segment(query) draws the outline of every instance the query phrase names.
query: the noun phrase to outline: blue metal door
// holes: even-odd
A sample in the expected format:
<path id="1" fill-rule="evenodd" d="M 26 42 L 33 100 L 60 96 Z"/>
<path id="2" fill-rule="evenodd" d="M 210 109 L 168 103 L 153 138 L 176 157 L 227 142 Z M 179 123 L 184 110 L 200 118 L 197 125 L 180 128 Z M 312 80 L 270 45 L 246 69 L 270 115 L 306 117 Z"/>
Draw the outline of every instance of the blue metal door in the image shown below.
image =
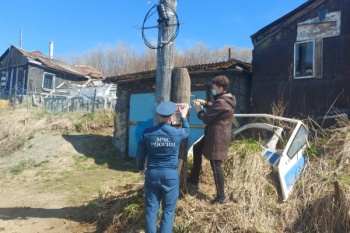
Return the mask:
<path id="1" fill-rule="evenodd" d="M 143 93 L 141 94 L 132 94 L 130 97 L 130 104 L 129 127 L 129 140 L 128 145 L 129 157 L 136 157 L 137 148 L 138 142 L 144 129 L 153 125 L 154 118 L 154 114 L 155 94 L 153 93 Z"/>
<path id="2" fill-rule="evenodd" d="M 188 147 L 191 147 L 192 144 L 197 141 L 200 137 L 204 135 L 204 129 L 205 125 L 197 116 L 197 112 L 193 106 L 193 105 L 192 101 L 196 99 L 201 99 L 205 100 L 206 98 L 206 91 L 194 91 L 192 92 L 191 93 L 191 103 L 189 123 L 190 125 L 190 134 L 188 142 Z"/>
<path id="3" fill-rule="evenodd" d="M 141 94 L 132 94 L 130 97 L 130 107 L 129 124 L 129 128 L 128 157 L 136 157 L 137 147 L 138 142 L 144 129 L 153 125 L 154 120 L 155 98 L 155 93 L 143 93 Z M 189 147 L 204 134 L 204 129 L 205 125 L 202 121 L 198 119 L 196 111 L 192 104 L 192 101 L 197 98 L 200 99 L 206 99 L 206 91 L 192 91 L 191 94 L 191 105 L 189 122 L 190 124 L 190 134 L 188 142 L 188 147 Z"/>

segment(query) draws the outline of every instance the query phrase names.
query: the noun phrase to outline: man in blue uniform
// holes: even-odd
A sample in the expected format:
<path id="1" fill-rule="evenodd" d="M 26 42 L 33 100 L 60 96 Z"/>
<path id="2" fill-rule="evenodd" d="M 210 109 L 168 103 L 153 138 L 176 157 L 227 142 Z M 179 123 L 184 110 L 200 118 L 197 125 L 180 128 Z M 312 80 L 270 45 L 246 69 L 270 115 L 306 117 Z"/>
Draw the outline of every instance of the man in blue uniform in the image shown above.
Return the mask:
<path id="1" fill-rule="evenodd" d="M 179 148 L 182 140 L 189 136 L 189 124 L 186 117 L 190 106 L 186 104 L 179 109 L 182 119 L 182 128 L 176 128 L 171 126 L 171 117 L 176 110 L 176 104 L 169 101 L 165 101 L 157 106 L 156 112 L 159 116 L 160 123 L 156 126 L 145 129 L 138 144 L 137 155 L 137 168 L 142 174 L 144 171 L 144 165 L 146 161 L 145 182 L 145 204 L 146 220 L 145 229 L 146 233 L 157 233 L 157 218 L 160 201 L 162 201 L 162 215 L 159 232 L 164 233 L 171 233 L 173 225 L 177 201 L 179 193 L 179 175 L 177 170 L 178 164 Z"/>

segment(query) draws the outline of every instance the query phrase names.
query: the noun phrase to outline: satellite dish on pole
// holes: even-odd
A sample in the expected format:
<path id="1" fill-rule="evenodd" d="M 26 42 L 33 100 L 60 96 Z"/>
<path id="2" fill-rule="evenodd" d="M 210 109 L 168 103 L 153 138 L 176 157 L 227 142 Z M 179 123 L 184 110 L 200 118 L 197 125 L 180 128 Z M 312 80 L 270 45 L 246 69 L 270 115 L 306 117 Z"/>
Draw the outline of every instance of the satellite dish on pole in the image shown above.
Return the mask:
<path id="1" fill-rule="evenodd" d="M 142 27 L 142 37 L 144 41 L 146 46 L 152 49 L 158 49 L 163 47 L 169 43 L 175 40 L 178 34 L 179 28 L 180 23 L 179 22 L 178 17 L 175 11 L 168 3 L 162 2 L 161 4 L 155 5 L 149 10 L 144 19 Z M 163 29 L 175 26 L 175 30 L 168 30 L 172 33 L 170 34 L 167 40 L 163 40 L 163 38 L 158 39 L 158 35 L 159 29 Z M 171 22 L 170 17 L 173 16 L 173 22 Z M 154 25 L 156 21 L 159 25 Z"/>

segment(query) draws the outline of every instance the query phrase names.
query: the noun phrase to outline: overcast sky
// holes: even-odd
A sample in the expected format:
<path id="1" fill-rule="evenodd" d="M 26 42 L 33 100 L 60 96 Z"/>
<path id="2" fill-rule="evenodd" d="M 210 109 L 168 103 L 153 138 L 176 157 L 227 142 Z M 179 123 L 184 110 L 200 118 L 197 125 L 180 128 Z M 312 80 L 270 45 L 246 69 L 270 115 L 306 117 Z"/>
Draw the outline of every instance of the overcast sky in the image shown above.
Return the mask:
<path id="1" fill-rule="evenodd" d="M 54 55 L 66 55 L 79 54 L 102 47 L 119 43 L 125 43 L 136 48 L 141 51 L 147 48 L 142 38 L 141 29 L 145 16 L 159 1 L 152 0 L 27 0 L 0 0 L 0 56 L 11 44 L 19 47 L 22 42 L 22 48 L 28 51 L 38 50 L 48 56 L 49 50 L 49 42 L 54 41 Z M 234 46 L 240 48 L 252 48 L 251 35 L 306 2 L 308 0 L 246 0 L 242 1 L 234 0 L 178 0 L 176 11 L 180 24 L 178 35 L 175 40 L 175 47 L 180 50 L 194 47 L 198 42 L 202 42 L 213 50 L 228 46 Z M 147 20 L 146 25 L 157 25 L 158 14 L 155 14 Z M 144 30 L 147 36 L 151 35 L 152 30 Z M 22 30 L 22 37 L 19 35 Z"/>

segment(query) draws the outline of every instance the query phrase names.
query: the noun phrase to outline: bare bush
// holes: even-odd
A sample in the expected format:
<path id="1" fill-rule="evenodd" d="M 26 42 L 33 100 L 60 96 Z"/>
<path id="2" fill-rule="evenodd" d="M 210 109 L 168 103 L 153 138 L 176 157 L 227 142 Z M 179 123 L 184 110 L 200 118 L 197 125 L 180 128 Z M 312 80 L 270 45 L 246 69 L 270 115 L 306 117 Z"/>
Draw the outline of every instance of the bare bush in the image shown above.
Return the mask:
<path id="1" fill-rule="evenodd" d="M 91 51 L 87 51 L 80 55 L 63 56 L 57 57 L 57 59 L 67 64 L 74 65 L 79 65 L 83 64 L 90 65 L 108 76 L 113 76 L 123 74 L 133 73 L 156 69 L 157 61 L 157 50 L 147 49 L 141 51 L 137 48 L 126 43 L 118 43 L 115 45 L 105 45 Z M 199 41 L 194 47 L 183 51 L 175 50 L 174 55 L 174 66 L 179 67 L 191 65 L 203 64 L 227 61 L 229 58 L 229 48 L 231 48 L 231 58 L 232 58 L 246 62 L 250 62 L 252 58 L 251 49 L 249 48 L 239 48 L 232 46 L 226 46 L 222 49 L 212 50 L 206 45 Z"/>

